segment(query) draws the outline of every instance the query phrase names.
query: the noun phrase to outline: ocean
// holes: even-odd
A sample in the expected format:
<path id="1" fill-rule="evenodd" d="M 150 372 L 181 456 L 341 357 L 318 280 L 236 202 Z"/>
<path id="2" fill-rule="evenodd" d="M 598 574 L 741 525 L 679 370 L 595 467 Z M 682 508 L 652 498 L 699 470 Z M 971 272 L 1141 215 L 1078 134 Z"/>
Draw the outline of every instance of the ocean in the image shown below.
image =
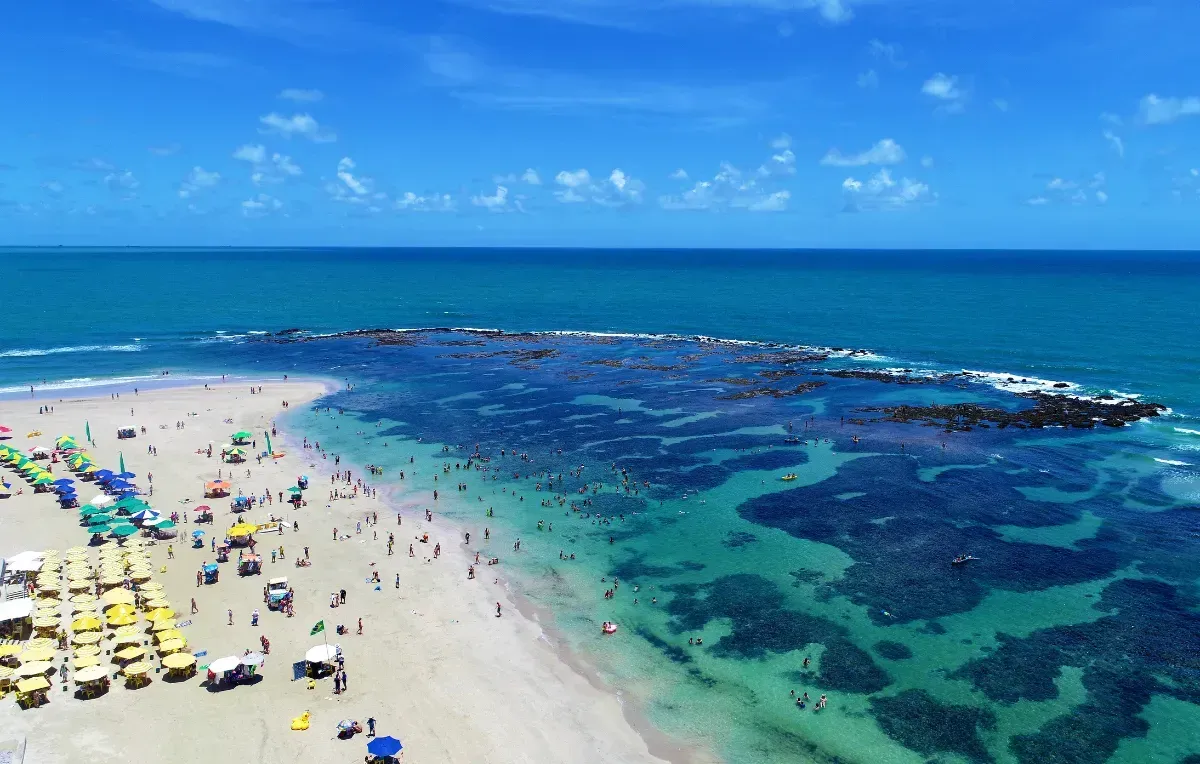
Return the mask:
<path id="1" fill-rule="evenodd" d="M 1 286 L 10 310 L 0 332 L 0 391 L 47 401 L 87 386 L 145 387 L 220 376 L 271 379 L 286 373 L 333 379 L 340 389 L 312 408 L 288 414 L 292 426 L 352 461 L 382 466 L 386 482 L 440 491 L 435 509 L 473 532 L 524 596 L 553 615 L 554 630 L 666 733 L 705 744 L 730 762 L 1200 762 L 1200 420 L 1200 355 L 1194 338 L 1200 255 L 1170 253 L 589 251 L 515 250 L 7 250 Z M 611 638 L 598 633 L 603 620 L 620 624 Z"/>

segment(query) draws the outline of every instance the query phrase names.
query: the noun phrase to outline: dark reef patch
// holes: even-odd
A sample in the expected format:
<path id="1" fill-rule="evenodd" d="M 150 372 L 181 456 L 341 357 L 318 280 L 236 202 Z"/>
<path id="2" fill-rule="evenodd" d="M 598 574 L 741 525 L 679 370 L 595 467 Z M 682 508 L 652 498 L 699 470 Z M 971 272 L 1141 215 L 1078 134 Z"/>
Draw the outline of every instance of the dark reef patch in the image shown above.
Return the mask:
<path id="1" fill-rule="evenodd" d="M 940 703 L 924 690 L 909 690 L 894 696 L 872 698 L 870 704 L 872 712 L 882 729 L 891 737 L 907 747 L 929 757 L 946 752 L 958 754 L 974 762 L 989 762 L 994 761 L 980 738 L 980 729 L 989 730 L 995 728 L 995 717 L 990 711 L 970 706 L 951 705 Z"/>
<path id="2" fill-rule="evenodd" d="M 874 645 L 875 651 L 881 656 L 890 660 L 903 660 L 910 659 L 913 655 L 911 649 L 905 644 L 893 641 L 885 640 L 881 640 Z"/>
<path id="3" fill-rule="evenodd" d="M 708 648 L 721 657 L 760 658 L 769 653 L 783 653 L 801 649 L 810 644 L 819 643 L 825 647 L 816 675 L 806 675 L 828 690 L 862 693 L 876 692 L 891 683 L 888 675 L 876 665 L 868 654 L 850 641 L 844 628 L 828 620 L 798 611 L 786 609 L 782 592 L 768 579 L 752 574 L 738 574 L 721 577 L 703 584 L 674 584 L 663 588 L 674 595 L 667 605 L 672 629 L 680 634 L 702 630 L 710 620 L 730 619 L 733 630 Z"/>
<path id="4" fill-rule="evenodd" d="M 962 666 L 952 677 L 966 679 L 995 702 L 1011 703 L 1021 699 L 1048 700 L 1058 696 L 1053 680 L 1063 666 L 1081 667 L 1088 700 L 1065 716 L 1054 719 L 1034 733 L 1014 738 L 1011 746 L 1021 762 L 1045 764 L 1103 764 L 1116 749 L 1122 737 L 1144 736 L 1149 724 L 1138 715 L 1154 694 L 1164 694 L 1191 703 L 1200 702 L 1200 617 L 1196 600 L 1181 595 L 1175 587 L 1161 581 L 1121 579 L 1107 586 L 1095 608 L 1109 614 L 1093 622 L 1054 627 L 1020 638 L 999 634 L 999 647 L 991 654 Z"/>
<path id="5" fill-rule="evenodd" d="M 861 407 L 860 412 L 883 412 L 882 421 L 907 423 L 919 422 L 927 426 L 941 427 L 948 431 L 968 431 L 989 422 L 999 427 L 1036 428 L 1055 426 L 1083 429 L 1094 428 L 1097 422 L 1112 427 L 1121 427 L 1141 419 L 1158 416 L 1166 407 L 1160 404 L 1124 399 L 1083 399 L 1066 395 L 1035 392 L 1015 393 L 1015 396 L 1033 401 L 1032 406 L 1012 411 L 973 403 L 935 404 L 924 406 L 905 405 L 885 407 Z"/>

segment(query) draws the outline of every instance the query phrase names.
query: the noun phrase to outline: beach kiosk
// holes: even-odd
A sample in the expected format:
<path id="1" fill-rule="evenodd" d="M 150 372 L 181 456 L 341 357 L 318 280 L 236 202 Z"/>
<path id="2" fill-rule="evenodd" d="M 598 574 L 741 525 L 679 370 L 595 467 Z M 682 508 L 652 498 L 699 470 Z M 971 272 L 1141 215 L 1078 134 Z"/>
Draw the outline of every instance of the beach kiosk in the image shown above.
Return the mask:
<path id="1" fill-rule="evenodd" d="M 240 576 L 252 575 L 261 573 L 262 556 L 257 554 L 245 554 L 239 559 L 238 568 L 238 572 Z"/>
<path id="2" fill-rule="evenodd" d="M 280 609 L 282 606 L 291 596 L 287 577 L 272 578 L 268 583 L 268 608 L 272 610 Z"/>
<path id="3" fill-rule="evenodd" d="M 138 435 L 135 427 L 123 427 L 117 429 L 117 435 L 118 439 L 129 439 L 134 438 Z"/>
<path id="4" fill-rule="evenodd" d="M 219 578 L 219 566 L 215 563 L 210 563 L 203 566 L 204 580 L 205 584 L 214 584 L 218 582 Z"/>

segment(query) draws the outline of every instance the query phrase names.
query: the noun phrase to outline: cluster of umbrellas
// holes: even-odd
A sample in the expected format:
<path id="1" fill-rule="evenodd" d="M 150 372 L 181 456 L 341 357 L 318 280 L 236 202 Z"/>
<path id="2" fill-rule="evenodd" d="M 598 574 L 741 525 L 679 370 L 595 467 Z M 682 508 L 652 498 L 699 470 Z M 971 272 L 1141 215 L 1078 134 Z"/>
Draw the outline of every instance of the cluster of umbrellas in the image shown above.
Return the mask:
<path id="1" fill-rule="evenodd" d="M 163 593 L 163 584 L 153 581 L 148 553 L 140 540 L 134 538 L 122 547 L 110 542 L 100 548 L 98 566 L 93 568 L 86 547 L 72 547 L 60 558 L 58 550 L 45 550 L 37 578 L 37 596 L 33 622 L 36 636 L 23 647 L 0 646 L 0 660 L 17 658 L 18 667 L 0 667 L 0 680 L 12 675 L 25 678 L 39 678 L 43 681 L 17 687 L 20 692 L 32 693 L 50 687 L 44 676 L 52 669 L 57 643 L 69 633 L 74 656 L 74 682 L 83 685 L 106 678 L 108 671 L 101 663 L 101 642 L 109 640 L 122 674 L 139 684 L 154 667 L 144 658 L 155 650 L 162 656 L 162 665 L 170 670 L 185 670 L 195 665 L 195 658 L 186 651 L 187 644 L 175 621 L 175 613 Z M 137 582 L 139 598 L 123 585 L 127 578 Z M 148 635 L 152 635 L 157 647 L 147 650 Z M 71 613 L 69 622 L 61 616 L 69 604 Z"/>
<path id="2" fill-rule="evenodd" d="M 75 481 L 70 479 L 56 480 L 52 474 L 26 454 L 17 449 L 5 444 L 0 444 L 0 462 L 19 473 L 22 478 L 36 489 L 47 490 L 54 490 L 61 496 L 67 493 L 74 494 L 74 490 L 69 486 Z M 12 486 L 9 482 L 2 482 L 3 486 L 6 490 Z"/>
<path id="3" fill-rule="evenodd" d="M 136 496 L 129 496 L 111 503 L 94 499 L 92 503 L 80 508 L 80 519 L 89 533 L 96 534 L 109 533 L 118 538 L 134 535 L 139 528 L 151 528 L 167 530 L 175 527 L 175 523 L 155 510 L 142 499 Z"/>

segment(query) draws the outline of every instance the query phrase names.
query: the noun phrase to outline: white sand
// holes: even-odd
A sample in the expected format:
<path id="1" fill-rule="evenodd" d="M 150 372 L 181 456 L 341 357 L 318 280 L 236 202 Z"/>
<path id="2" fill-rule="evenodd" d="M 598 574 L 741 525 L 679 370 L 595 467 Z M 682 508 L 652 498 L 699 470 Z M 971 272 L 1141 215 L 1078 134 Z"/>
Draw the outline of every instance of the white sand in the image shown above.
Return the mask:
<path id="1" fill-rule="evenodd" d="M 263 633 L 272 647 L 260 684 L 211 693 L 202 686 L 204 671 L 185 683 L 166 683 L 155 673 L 149 686 L 134 691 L 116 683 L 107 695 L 84 702 L 61 690 L 56 678 L 49 705 L 22 712 L 9 696 L 0 702 L 0 739 L 28 737 L 25 762 L 212 762 L 223 756 L 250 762 L 362 761 L 367 738 L 335 739 L 335 725 L 342 719 L 378 719 L 377 733 L 401 738 L 408 762 L 652 762 L 666 757 L 680 762 L 699 757 L 648 731 L 645 739 L 631 726 L 617 697 L 563 662 L 538 625 L 520 615 L 482 565 L 477 580 L 465 580 L 469 556 L 453 528 L 407 512 L 401 529 L 383 500 L 339 500 L 326 508 L 332 459 L 314 464 L 313 452 L 293 447 L 304 434 L 280 432 L 274 447 L 289 453 L 273 463 L 228 466 L 194 452 L 212 441 L 219 448 L 236 429 L 252 430 L 260 440 L 285 399 L 297 407 L 321 394 L 320 384 L 276 381 L 254 396 L 243 383 L 122 394 L 118 402 L 108 397 L 54 400 L 55 414 L 37 415 L 44 398 L 0 402 L 0 423 L 13 427 L 12 447 L 50 446 L 61 433 L 83 438 L 86 419 L 97 444 L 90 453 L 115 471 L 119 449 L 143 490 L 153 473 L 153 507 L 167 513 L 208 503 L 218 512 L 214 525 L 181 524 L 170 562 L 165 541 L 150 549 L 170 602 L 192 625 L 183 629 L 191 651 L 207 650 L 200 663 L 258 648 Z M 265 558 L 263 575 L 238 578 L 235 559 L 221 567 L 220 583 L 196 588 L 195 575 L 203 560 L 214 560 L 208 541 L 234 523 L 227 499 L 202 500 L 202 481 L 215 478 L 219 467 L 247 494 L 284 490 L 303 472 L 313 479 L 308 506 L 298 511 L 277 503 L 248 514 L 250 520 L 264 522 L 269 511 L 300 522 L 300 531 L 257 537 Z M 87 544 L 76 510 L 60 510 L 51 495 L 26 493 L 0 502 L 0 555 Z M 327 678 L 313 691 L 292 678 L 292 664 L 323 639 L 309 630 L 324 619 L 330 644 L 340 642 L 346 654 L 349 692 L 336 697 Z M 261 596 L 268 577 L 287 575 L 296 591 L 295 618 L 267 611 Z M 332 527 L 354 534 L 355 523 L 371 510 L 379 512 L 379 540 L 372 540 L 372 526 L 344 541 L 332 541 Z M 443 556 L 433 563 L 406 556 L 409 542 L 422 531 L 430 532 L 430 546 L 416 545 L 426 556 L 440 540 Z M 146 426 L 147 435 L 118 442 L 117 426 Z M 312 711 L 311 730 L 291 732 L 290 718 Z M 207 531 L 204 550 L 191 549 L 190 532 L 198 527 Z M 347 606 L 330 609 L 329 594 L 347 588 Z M 307 544 L 314 565 L 298 569 L 292 562 Z M 271 564 L 269 547 L 283 544 L 287 559 Z M 381 572 L 381 592 L 364 582 L 375 568 Z M 396 532 L 396 556 L 386 556 L 387 532 Z M 84 502 L 97 493 L 85 483 L 79 494 Z M 250 613 L 261 609 L 260 627 L 250 627 Z M 191 596 L 198 602 L 199 614 L 187 615 Z M 336 636 L 336 623 L 346 624 L 351 635 Z M 495 601 L 503 602 L 504 617 L 495 618 Z M 227 626 L 226 610 L 232 608 L 235 626 Z M 37 428 L 44 436 L 28 439 L 26 433 Z M 146 455 L 147 445 L 157 446 L 158 456 Z M 365 635 L 354 634 L 360 616 Z"/>

